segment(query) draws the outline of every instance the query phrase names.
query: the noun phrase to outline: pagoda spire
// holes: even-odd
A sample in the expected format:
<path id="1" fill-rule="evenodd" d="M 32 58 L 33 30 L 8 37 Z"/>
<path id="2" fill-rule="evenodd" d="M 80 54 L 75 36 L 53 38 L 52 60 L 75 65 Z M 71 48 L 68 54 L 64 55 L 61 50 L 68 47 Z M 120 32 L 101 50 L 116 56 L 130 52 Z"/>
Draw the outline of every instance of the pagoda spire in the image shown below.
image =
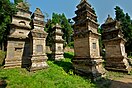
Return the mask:
<path id="1" fill-rule="evenodd" d="M 81 2 L 79 3 L 86 2 L 88 1 L 86 0 L 81 0 Z"/>
<path id="2" fill-rule="evenodd" d="M 75 55 L 72 61 L 73 66 L 75 69 L 75 73 L 76 73 L 87 76 L 91 76 L 92 80 L 96 80 L 102 76 L 103 76 L 105 72 L 102 65 L 102 57 L 100 56 L 99 43 L 100 34 L 97 31 L 99 25 L 98 25 L 97 21 L 97 17 L 94 10 L 93 10 L 91 5 L 89 4 L 87 0 L 80 0 L 80 2 L 77 6 L 76 5 L 77 9 L 75 12 L 76 16 L 72 19 L 76 22 L 75 23 L 73 26 L 74 30 L 74 51 Z"/>
<path id="3" fill-rule="evenodd" d="M 78 6 L 77 4 L 77 7 L 78 9 L 82 7 L 82 6 L 87 6 L 91 8 L 91 6 L 88 2 L 88 0 L 81 0 L 79 4 Z M 84 4 L 85 4 L 86 5 L 84 5 Z"/>
<path id="4" fill-rule="evenodd" d="M 105 23 L 109 23 L 113 21 L 114 21 L 110 15 L 109 14 L 105 22 Z"/>

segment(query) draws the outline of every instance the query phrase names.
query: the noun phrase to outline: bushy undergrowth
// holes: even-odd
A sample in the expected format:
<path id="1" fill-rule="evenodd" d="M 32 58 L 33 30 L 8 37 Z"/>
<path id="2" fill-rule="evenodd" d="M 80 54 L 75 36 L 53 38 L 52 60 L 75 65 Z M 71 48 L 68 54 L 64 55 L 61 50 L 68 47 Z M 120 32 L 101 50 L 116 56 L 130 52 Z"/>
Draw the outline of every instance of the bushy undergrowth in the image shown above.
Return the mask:
<path id="1" fill-rule="evenodd" d="M 0 80 L 5 80 L 7 84 L 7 88 L 97 88 L 95 84 L 91 83 L 91 81 L 87 79 L 85 79 L 77 75 L 73 74 L 73 68 L 71 63 L 71 59 L 67 58 L 65 60 L 59 61 L 48 61 L 49 67 L 48 69 L 41 70 L 34 73 L 33 72 L 29 72 L 24 69 L 17 68 L 15 69 L 6 69 L 0 70 Z M 69 56 L 72 57 L 72 56 L 70 53 Z M 68 53 L 67 54 L 68 56 Z"/>
<path id="2" fill-rule="evenodd" d="M 0 66 L 2 66 L 5 58 L 5 52 L 1 50 L 0 51 Z"/>

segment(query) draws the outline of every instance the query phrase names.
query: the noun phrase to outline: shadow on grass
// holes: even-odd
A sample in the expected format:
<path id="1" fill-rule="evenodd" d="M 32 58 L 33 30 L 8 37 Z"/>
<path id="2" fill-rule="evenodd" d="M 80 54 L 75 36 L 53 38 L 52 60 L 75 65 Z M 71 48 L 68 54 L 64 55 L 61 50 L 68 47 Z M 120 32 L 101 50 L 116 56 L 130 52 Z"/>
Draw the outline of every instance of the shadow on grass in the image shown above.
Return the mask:
<path id="1" fill-rule="evenodd" d="M 72 62 L 70 60 L 72 60 L 73 57 L 73 54 L 72 54 L 68 52 L 68 53 L 65 52 L 64 55 L 65 60 L 61 60 L 61 61 L 54 61 L 54 64 L 55 64 L 63 68 L 65 72 L 68 73 L 71 70 L 75 69 L 73 68 Z M 68 58 L 68 59 L 67 59 Z M 67 60 L 68 60 L 68 61 Z"/>
<path id="2" fill-rule="evenodd" d="M 71 62 L 59 61 L 54 61 L 54 65 L 55 64 L 63 68 L 66 73 L 67 73 L 71 70 L 73 70 L 73 67 Z"/>
<path id="3" fill-rule="evenodd" d="M 106 78 L 102 78 L 94 82 L 94 81 L 91 82 L 95 84 L 97 88 L 109 88 L 111 84 L 111 80 Z"/>
<path id="4" fill-rule="evenodd" d="M 8 78 L 6 77 L 1 77 L 0 80 L 0 88 L 6 88 L 7 84 L 6 79 Z"/>
<path id="5" fill-rule="evenodd" d="M 55 61 L 54 60 L 52 57 L 52 54 L 47 54 L 48 60 L 49 61 L 53 61 L 54 64 L 58 65 L 58 66 L 63 68 L 66 73 L 67 73 L 71 70 L 73 70 L 72 62 L 70 61 L 73 57 L 73 55 L 69 53 L 64 53 L 64 56 L 65 60 Z M 67 57 L 69 61 L 66 61 Z"/>
<path id="6" fill-rule="evenodd" d="M 74 67 L 73 67 L 72 62 L 71 62 L 72 58 L 75 56 L 72 53 L 64 53 L 64 58 L 65 58 L 65 60 L 61 60 L 61 61 L 54 61 L 51 54 L 46 55 L 48 56 L 48 59 L 49 61 L 53 61 L 54 64 L 58 65 L 59 67 L 62 67 L 65 72 L 69 74 L 76 74 L 77 76 L 78 74 L 74 73 Z M 109 88 L 110 85 L 110 80 L 109 79 L 101 79 L 96 82 L 91 82 L 94 83 L 96 86 L 95 88 Z M 83 79 L 85 79 L 85 80 L 89 80 L 88 77 L 85 77 L 85 76 L 81 76 Z M 70 72 L 71 72 L 71 73 Z M 73 72 L 73 73 L 72 73 Z"/>

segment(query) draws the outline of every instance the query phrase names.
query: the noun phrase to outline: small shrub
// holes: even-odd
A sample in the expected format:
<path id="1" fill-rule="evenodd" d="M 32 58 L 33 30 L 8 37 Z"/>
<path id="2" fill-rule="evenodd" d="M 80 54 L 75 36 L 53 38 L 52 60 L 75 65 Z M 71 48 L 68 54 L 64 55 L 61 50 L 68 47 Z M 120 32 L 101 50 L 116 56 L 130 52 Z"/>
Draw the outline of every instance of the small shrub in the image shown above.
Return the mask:
<path id="1" fill-rule="evenodd" d="M 132 56 L 129 56 L 127 57 L 132 59 Z"/>
<path id="2" fill-rule="evenodd" d="M 2 66 L 4 62 L 5 56 L 5 52 L 1 50 L 0 51 L 0 66 Z"/>
<path id="3" fill-rule="evenodd" d="M 67 45 L 71 48 L 74 48 L 74 42 L 71 42 Z"/>
<path id="4" fill-rule="evenodd" d="M 70 52 L 65 52 L 64 54 L 64 58 L 68 58 L 72 59 L 74 55 L 74 53 Z"/>

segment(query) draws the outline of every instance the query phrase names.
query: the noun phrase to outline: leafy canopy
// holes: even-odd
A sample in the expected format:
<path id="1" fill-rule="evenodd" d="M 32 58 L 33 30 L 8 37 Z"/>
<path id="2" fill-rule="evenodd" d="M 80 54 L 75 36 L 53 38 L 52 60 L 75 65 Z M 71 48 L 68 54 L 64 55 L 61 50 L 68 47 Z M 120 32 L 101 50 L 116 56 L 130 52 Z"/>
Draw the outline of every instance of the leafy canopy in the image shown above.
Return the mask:
<path id="1" fill-rule="evenodd" d="M 53 13 L 52 16 L 52 20 L 49 20 L 47 23 L 47 25 L 45 29 L 48 33 L 47 42 L 47 44 L 48 46 L 52 46 L 53 39 L 52 38 L 52 32 L 53 32 L 52 28 L 55 24 L 56 25 L 57 22 L 60 26 L 61 25 L 63 33 L 64 33 L 63 38 L 65 41 L 65 45 L 70 43 L 72 39 L 71 40 L 73 32 L 72 29 L 71 25 L 68 21 L 68 20 L 63 12 L 63 14 L 61 14 Z"/>
<path id="2" fill-rule="evenodd" d="M 16 11 L 16 7 L 12 2 L 11 4 L 10 0 L 0 0 L 0 43 L 4 41 L 5 39 L 6 41 L 6 37 L 8 30 L 9 32 L 9 26 L 8 26 L 11 22 L 11 18 L 13 14 L 15 14 L 17 10 Z"/>

